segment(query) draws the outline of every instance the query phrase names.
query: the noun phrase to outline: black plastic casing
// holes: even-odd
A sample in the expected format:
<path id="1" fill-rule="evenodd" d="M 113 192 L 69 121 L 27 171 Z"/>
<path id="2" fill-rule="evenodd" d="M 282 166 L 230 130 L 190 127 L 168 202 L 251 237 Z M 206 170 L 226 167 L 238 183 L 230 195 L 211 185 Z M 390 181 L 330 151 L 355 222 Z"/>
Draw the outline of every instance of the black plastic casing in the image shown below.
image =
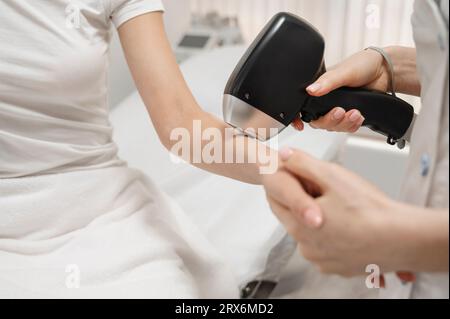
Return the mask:
<path id="1" fill-rule="evenodd" d="M 224 94 L 229 94 L 241 100 L 258 109 L 284 125 L 288 126 L 301 114 L 304 121 L 309 122 L 326 114 L 336 106 L 340 106 L 347 110 L 358 109 L 366 119 L 363 125 L 368 127 L 375 131 L 388 137 L 389 143 L 394 144 L 406 134 L 414 118 L 414 108 L 404 101 L 391 95 L 359 88 L 340 88 L 323 97 L 310 97 L 305 89 L 326 71 L 324 60 L 325 41 L 318 31 L 306 21 L 294 15 L 287 13 L 280 13 L 275 15 L 258 36 L 237 65 L 226 86 Z"/>
<path id="2" fill-rule="evenodd" d="M 229 80 L 224 93 L 232 95 L 257 108 L 288 127 L 298 115 L 302 105 L 304 105 L 308 97 L 305 93 L 305 89 L 323 72 L 323 53 L 326 46 L 321 35 L 308 23 L 293 15 L 286 13 L 279 13 L 269 22 L 247 51 L 235 69 Z"/>

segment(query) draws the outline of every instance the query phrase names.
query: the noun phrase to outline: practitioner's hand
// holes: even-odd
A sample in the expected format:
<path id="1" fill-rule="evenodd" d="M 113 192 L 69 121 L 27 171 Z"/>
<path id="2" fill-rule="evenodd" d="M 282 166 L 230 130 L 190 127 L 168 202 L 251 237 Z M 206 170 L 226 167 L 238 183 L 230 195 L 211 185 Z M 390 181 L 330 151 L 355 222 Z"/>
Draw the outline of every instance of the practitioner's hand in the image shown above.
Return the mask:
<path id="1" fill-rule="evenodd" d="M 284 150 L 280 152 L 285 165 L 277 174 L 265 177 L 264 183 L 268 199 L 273 210 L 288 231 L 298 242 L 303 256 L 317 265 L 322 272 L 349 276 L 364 274 L 367 266 L 371 264 L 378 264 L 383 272 L 394 271 L 402 268 L 403 264 L 396 258 L 402 255 L 404 247 L 399 244 L 397 228 L 399 224 L 408 219 L 408 215 L 399 213 L 396 204 L 369 182 L 339 166 L 318 160 L 300 151 Z"/>
<path id="2" fill-rule="evenodd" d="M 327 94 L 334 90 L 344 86 L 351 87 L 362 87 L 383 92 L 387 92 L 389 83 L 389 75 L 382 55 L 375 51 L 371 50 L 365 50 L 354 55 L 332 68 L 318 79 L 316 82 L 307 88 L 307 92 L 312 96 L 322 96 Z M 359 129 L 365 120 L 362 115 L 358 110 L 352 110 L 347 112 L 342 108 L 338 106 L 326 115 L 310 124 L 313 128 L 324 129 L 330 131 L 354 133 Z M 293 124 L 294 128 L 300 131 L 304 130 L 304 124 L 299 117 Z"/>

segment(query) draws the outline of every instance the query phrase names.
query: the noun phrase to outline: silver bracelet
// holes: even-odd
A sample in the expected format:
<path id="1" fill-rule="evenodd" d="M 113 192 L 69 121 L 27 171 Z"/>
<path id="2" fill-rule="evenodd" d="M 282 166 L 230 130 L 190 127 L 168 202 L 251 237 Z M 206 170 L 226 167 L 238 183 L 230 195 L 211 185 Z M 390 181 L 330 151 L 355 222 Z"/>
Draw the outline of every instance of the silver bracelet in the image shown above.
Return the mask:
<path id="1" fill-rule="evenodd" d="M 393 96 L 396 96 L 396 90 L 395 79 L 394 66 L 391 57 L 381 48 L 372 46 L 365 49 L 366 50 L 373 50 L 381 54 L 388 66 L 389 71 L 390 75 L 389 85 L 390 91 Z"/>

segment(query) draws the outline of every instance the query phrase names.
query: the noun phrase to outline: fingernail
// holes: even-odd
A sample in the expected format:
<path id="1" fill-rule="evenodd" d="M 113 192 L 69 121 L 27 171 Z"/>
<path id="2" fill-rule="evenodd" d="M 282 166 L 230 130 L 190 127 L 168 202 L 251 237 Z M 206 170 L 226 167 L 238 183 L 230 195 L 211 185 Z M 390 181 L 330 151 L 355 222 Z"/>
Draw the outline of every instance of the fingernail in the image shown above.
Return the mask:
<path id="1" fill-rule="evenodd" d="M 300 131 L 301 131 L 301 126 L 299 122 L 296 121 L 293 123 L 295 128 L 296 129 Z"/>
<path id="2" fill-rule="evenodd" d="M 314 93 L 321 89 L 321 87 L 320 83 L 315 83 L 311 85 L 307 88 L 307 92 L 308 91 L 312 93 Z"/>
<path id="3" fill-rule="evenodd" d="M 336 120 L 340 120 L 345 116 L 345 112 L 346 113 L 344 109 L 340 108 L 339 108 L 334 112 L 333 117 Z"/>
<path id="4" fill-rule="evenodd" d="M 414 282 L 416 281 L 416 277 L 415 274 L 407 272 L 397 272 L 397 276 L 404 282 L 406 283 L 410 282 Z"/>
<path id="5" fill-rule="evenodd" d="M 380 288 L 386 288 L 385 278 L 384 275 L 380 275 Z"/>
<path id="6" fill-rule="evenodd" d="M 359 121 L 361 117 L 361 113 L 358 111 L 354 111 L 356 112 L 353 112 L 349 118 L 351 122 L 355 122 Z"/>
<path id="7" fill-rule="evenodd" d="M 306 224 L 310 227 L 315 229 L 320 227 L 322 225 L 323 221 L 323 219 L 320 213 L 320 212 L 315 209 L 309 209 L 305 212 L 304 216 Z"/>
<path id="8" fill-rule="evenodd" d="M 279 154 L 282 160 L 285 161 L 289 160 L 289 159 L 293 154 L 294 153 L 292 149 L 290 148 L 284 148 L 279 151 Z"/>

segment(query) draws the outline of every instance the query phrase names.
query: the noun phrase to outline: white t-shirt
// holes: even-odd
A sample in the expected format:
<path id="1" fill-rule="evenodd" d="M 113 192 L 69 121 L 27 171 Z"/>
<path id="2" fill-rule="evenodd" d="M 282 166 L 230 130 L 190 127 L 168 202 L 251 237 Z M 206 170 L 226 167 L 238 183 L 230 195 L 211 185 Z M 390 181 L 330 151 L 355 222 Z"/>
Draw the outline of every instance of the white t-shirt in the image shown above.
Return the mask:
<path id="1" fill-rule="evenodd" d="M 112 129 L 108 119 L 107 85 L 108 55 L 111 29 L 140 14 L 164 9 L 160 0 L 0 0 L 0 297 L 61 298 L 229 298 L 237 297 L 237 285 L 231 272 L 200 232 L 179 207 L 162 193 L 141 173 L 123 166 L 111 137 Z M 67 268 L 74 266 L 78 274 L 79 289 L 69 289 Z"/>
<path id="2" fill-rule="evenodd" d="M 117 148 L 112 139 L 112 129 L 108 120 L 107 77 L 109 62 L 109 50 L 112 25 L 118 27 L 131 18 L 150 12 L 164 10 L 160 0 L 0 0 L 0 178 L 11 178 L 124 165 L 117 155 Z"/>

